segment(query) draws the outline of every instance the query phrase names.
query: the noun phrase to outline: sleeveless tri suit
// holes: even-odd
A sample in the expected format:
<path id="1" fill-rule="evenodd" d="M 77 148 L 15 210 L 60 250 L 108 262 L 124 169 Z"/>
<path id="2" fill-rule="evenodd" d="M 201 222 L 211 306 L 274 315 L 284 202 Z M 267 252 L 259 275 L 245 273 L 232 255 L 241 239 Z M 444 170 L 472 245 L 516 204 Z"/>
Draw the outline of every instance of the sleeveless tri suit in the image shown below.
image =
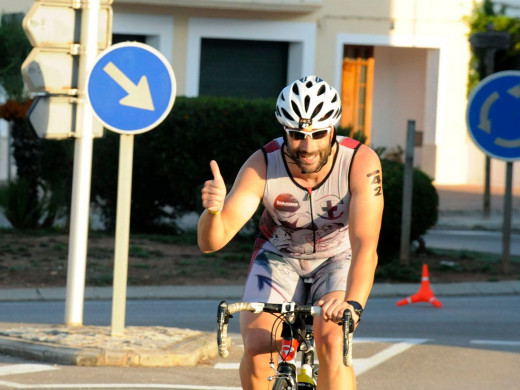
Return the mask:
<path id="1" fill-rule="evenodd" d="M 350 138 L 337 136 L 338 147 L 334 159 L 332 169 L 324 180 L 315 188 L 305 188 L 298 184 L 291 175 L 283 155 L 283 138 L 278 138 L 268 143 L 262 148 L 266 161 L 266 183 L 263 196 L 264 211 L 261 218 L 259 227 L 260 233 L 257 239 L 243 298 L 246 301 L 278 302 L 285 301 L 304 301 L 303 278 L 313 278 L 314 283 L 311 289 L 312 301 L 316 301 L 327 292 L 346 289 L 346 281 L 351 255 L 350 241 L 348 236 L 349 206 L 351 195 L 349 185 L 349 175 L 354 157 L 361 143 Z"/>

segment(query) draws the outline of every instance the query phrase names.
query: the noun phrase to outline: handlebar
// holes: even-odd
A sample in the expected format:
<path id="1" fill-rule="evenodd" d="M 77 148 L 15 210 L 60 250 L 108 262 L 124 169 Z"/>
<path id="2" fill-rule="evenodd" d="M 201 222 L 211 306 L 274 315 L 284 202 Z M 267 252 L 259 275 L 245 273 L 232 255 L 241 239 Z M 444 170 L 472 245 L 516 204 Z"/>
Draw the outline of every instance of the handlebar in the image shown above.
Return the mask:
<path id="1" fill-rule="evenodd" d="M 252 302 L 240 302 L 228 304 L 226 301 L 221 301 L 218 308 L 217 317 L 218 330 L 217 335 L 218 350 L 221 357 L 226 358 L 229 354 L 227 329 L 231 316 L 237 312 L 248 311 L 254 313 L 268 312 L 274 314 L 278 313 L 287 316 L 298 314 L 314 315 L 321 315 L 321 307 L 317 306 L 301 305 L 292 302 L 288 302 L 279 304 Z M 341 324 L 343 328 L 344 341 L 343 348 L 343 362 L 345 366 L 352 366 L 352 344 L 354 325 L 351 310 L 345 310 Z"/>

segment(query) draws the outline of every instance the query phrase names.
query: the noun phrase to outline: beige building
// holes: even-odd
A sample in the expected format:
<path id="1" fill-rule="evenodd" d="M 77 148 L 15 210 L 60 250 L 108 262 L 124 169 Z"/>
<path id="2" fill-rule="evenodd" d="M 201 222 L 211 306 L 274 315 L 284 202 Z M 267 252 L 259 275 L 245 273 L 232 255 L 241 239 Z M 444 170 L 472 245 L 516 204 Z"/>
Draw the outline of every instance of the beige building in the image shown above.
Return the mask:
<path id="1" fill-rule="evenodd" d="M 467 133 L 465 120 L 469 50 L 467 18 L 473 10 L 475 0 L 153 0 L 113 0 L 113 41 L 134 40 L 142 41 L 159 49 L 172 64 L 178 83 L 177 94 L 183 96 L 216 95 L 265 96 L 274 97 L 285 84 L 303 75 L 316 74 L 329 81 L 342 93 L 344 108 L 342 123 L 365 131 L 374 147 L 405 148 L 407 120 L 416 121 L 415 165 L 433 177 L 437 184 L 482 184 L 484 180 L 484 154 L 474 146 Z M 33 4 L 33 0 L 0 0 L 0 9 L 4 12 L 26 12 Z M 504 187 L 505 162 L 492 160 L 492 186 Z M 514 187 L 520 187 L 520 163 L 515 163 Z"/>

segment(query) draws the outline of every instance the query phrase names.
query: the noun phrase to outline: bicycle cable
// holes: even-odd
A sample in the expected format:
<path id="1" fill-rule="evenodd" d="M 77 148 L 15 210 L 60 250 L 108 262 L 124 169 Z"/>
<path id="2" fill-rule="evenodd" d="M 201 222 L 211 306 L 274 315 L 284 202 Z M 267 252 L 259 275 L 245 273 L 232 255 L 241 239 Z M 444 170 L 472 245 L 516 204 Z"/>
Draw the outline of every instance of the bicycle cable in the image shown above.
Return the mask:
<path id="1" fill-rule="evenodd" d="M 273 350 L 276 349 L 276 351 L 279 356 L 283 356 L 282 351 L 278 346 L 275 339 L 278 333 L 279 327 L 285 323 L 289 326 L 291 333 L 291 338 L 295 338 L 301 343 L 307 343 L 304 336 L 299 328 L 293 324 L 287 322 L 285 315 L 270 313 L 277 318 L 273 323 L 271 330 L 270 351 L 270 365 L 274 364 L 273 355 Z M 287 314 L 295 314 L 295 312 L 288 312 Z M 276 347 L 273 349 L 273 341 Z"/>

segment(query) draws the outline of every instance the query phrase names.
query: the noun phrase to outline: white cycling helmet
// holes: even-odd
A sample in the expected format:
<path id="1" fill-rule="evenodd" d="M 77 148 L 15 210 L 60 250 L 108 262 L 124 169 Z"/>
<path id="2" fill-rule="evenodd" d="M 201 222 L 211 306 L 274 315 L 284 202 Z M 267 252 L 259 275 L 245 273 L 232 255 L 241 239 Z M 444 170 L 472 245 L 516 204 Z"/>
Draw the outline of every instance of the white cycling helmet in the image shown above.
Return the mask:
<path id="1" fill-rule="evenodd" d="M 312 125 L 313 128 L 322 128 L 335 125 L 340 118 L 342 110 L 341 103 L 337 90 L 320 78 L 316 76 L 306 76 L 291 83 L 282 90 L 278 98 L 275 111 L 276 119 L 283 125 L 292 128 L 302 129 Z"/>

